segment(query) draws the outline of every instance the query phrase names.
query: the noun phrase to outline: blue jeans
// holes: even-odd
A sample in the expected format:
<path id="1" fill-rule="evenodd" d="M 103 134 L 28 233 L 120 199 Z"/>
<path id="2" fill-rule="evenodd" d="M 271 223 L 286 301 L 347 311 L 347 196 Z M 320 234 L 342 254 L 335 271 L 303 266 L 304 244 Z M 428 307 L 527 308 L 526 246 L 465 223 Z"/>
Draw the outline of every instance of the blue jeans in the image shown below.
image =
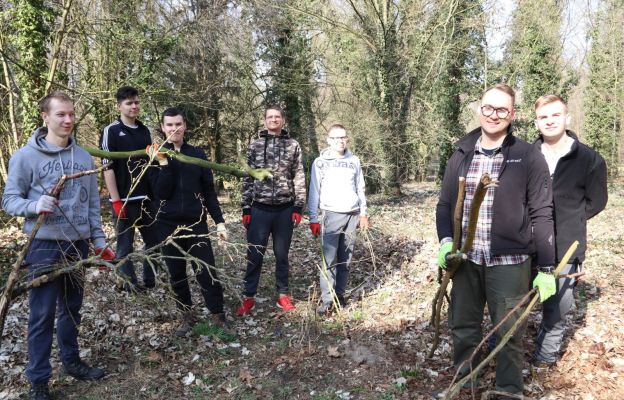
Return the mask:
<path id="1" fill-rule="evenodd" d="M 117 235 L 117 240 L 116 255 L 120 259 L 135 251 L 134 250 L 135 229 L 138 229 L 145 244 L 145 248 L 148 249 L 158 244 L 158 233 L 151 213 L 149 200 L 141 202 L 128 202 L 124 208 L 126 212 L 127 219 L 118 219 L 114 217 L 116 223 Z M 128 260 L 118 269 L 122 274 L 132 285 L 136 286 L 138 281 L 132 261 Z M 147 287 L 153 287 L 155 284 L 155 273 L 150 264 L 146 261 L 143 262 L 143 284 Z"/>
<path id="2" fill-rule="evenodd" d="M 543 318 L 536 339 L 536 346 L 534 356 L 534 360 L 550 364 L 556 362 L 559 351 L 561 347 L 566 326 L 566 315 L 571 309 L 574 302 L 574 298 L 573 294 L 576 281 L 574 278 L 557 279 L 557 293 L 543 303 Z M 561 274 L 572 274 L 580 271 L 582 266 L 574 264 L 567 264 L 562 270 Z"/>
<path id="3" fill-rule="evenodd" d="M 65 274 L 55 280 L 29 290 L 28 353 L 28 364 L 25 372 L 28 379 L 32 384 L 45 383 L 51 378 L 52 370 L 49 360 L 51 352 L 54 329 L 55 310 L 57 314 L 57 338 L 60 359 L 65 364 L 79 360 L 78 333 L 78 325 L 81 321 L 80 310 L 82 305 L 84 280 L 83 271 L 79 270 L 70 274 Z M 88 252 L 88 244 L 84 240 L 73 242 L 34 239 L 23 264 L 27 265 L 31 280 L 38 275 L 48 272 L 52 266 L 67 263 L 71 263 L 86 257 Z"/>
<path id="4" fill-rule="evenodd" d="M 291 206 L 281 210 L 266 210 L 251 206 L 251 221 L 247 233 L 248 246 L 247 257 L 247 268 L 244 280 L 244 296 L 253 297 L 256 293 L 260 278 L 263 259 L 269 236 L 272 235 L 274 253 L 276 260 L 276 291 L 280 294 L 288 293 L 288 283 L 289 265 L 288 256 L 293 232 L 292 211 Z"/>

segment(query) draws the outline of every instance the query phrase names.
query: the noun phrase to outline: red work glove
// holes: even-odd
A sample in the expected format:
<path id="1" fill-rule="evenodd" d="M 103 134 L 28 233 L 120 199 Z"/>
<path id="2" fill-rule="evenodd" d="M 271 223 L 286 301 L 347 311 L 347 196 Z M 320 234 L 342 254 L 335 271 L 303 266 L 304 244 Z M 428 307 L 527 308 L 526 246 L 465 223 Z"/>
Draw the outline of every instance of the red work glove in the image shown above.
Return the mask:
<path id="1" fill-rule="evenodd" d="M 299 225 L 301 221 L 302 218 L 300 213 L 296 212 L 293 212 L 292 215 L 292 221 L 295 227 Z"/>
<path id="2" fill-rule="evenodd" d="M 95 254 L 99 256 L 104 260 L 107 261 L 111 261 L 115 260 L 116 256 L 114 252 L 108 247 L 104 248 L 98 248 L 95 250 Z M 104 265 L 100 265 L 98 268 L 101 270 L 107 270 L 108 266 Z"/>
<path id="3" fill-rule="evenodd" d="M 251 215 L 249 214 L 243 214 L 242 219 L 242 223 L 246 230 L 247 228 L 248 230 L 251 220 Z"/>
<path id="4" fill-rule="evenodd" d="M 317 238 L 320 232 L 320 223 L 316 222 L 311 222 L 309 225 L 311 231 L 313 236 Z"/>
<path id="5" fill-rule="evenodd" d="M 120 200 L 115 200 L 117 201 L 112 201 L 112 205 L 115 217 L 119 219 L 127 219 L 126 211 L 123 207 L 123 202 Z"/>

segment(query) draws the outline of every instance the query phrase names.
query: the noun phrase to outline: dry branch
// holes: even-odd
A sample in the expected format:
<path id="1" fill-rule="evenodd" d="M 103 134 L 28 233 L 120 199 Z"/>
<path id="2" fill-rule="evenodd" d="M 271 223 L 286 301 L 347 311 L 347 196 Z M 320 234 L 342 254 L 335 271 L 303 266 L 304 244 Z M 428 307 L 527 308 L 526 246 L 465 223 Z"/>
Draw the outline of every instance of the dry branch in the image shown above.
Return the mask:
<path id="1" fill-rule="evenodd" d="M 434 326 L 435 333 L 432 345 L 428 355 L 429 358 L 433 357 L 435 351 L 439 343 L 440 329 L 441 311 L 446 292 L 447 287 L 450 281 L 463 262 L 465 255 L 471 248 L 474 240 L 480 207 L 489 188 L 496 186 L 496 182 L 491 179 L 488 173 L 482 175 L 475 191 L 474 196 L 471 202 L 469 214 L 469 219 L 465 242 L 463 244 L 459 253 L 457 252 L 461 238 L 462 214 L 465 195 L 465 177 L 460 177 L 458 184 L 458 195 L 455 207 L 454 220 L 454 234 L 452 250 L 447 257 L 447 268 L 441 281 L 432 303 L 432 313 L 430 324 Z"/>

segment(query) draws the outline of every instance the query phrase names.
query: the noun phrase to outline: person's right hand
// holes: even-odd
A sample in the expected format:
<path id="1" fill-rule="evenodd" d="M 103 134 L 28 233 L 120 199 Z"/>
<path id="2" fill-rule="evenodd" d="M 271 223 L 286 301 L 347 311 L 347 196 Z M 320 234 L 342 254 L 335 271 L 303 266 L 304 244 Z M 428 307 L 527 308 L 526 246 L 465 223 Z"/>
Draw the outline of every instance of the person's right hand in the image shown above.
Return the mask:
<path id="1" fill-rule="evenodd" d="M 146 147 L 146 152 L 150 159 L 154 159 L 158 162 L 160 166 L 164 166 L 168 165 L 168 161 L 167 157 L 164 152 L 159 152 L 159 146 L 154 144 L 151 144 Z"/>
<path id="2" fill-rule="evenodd" d="M 243 214 L 242 219 L 242 223 L 246 230 L 247 228 L 248 230 L 251 220 L 251 215 L 249 214 Z"/>
<path id="3" fill-rule="evenodd" d="M 313 237 L 318 237 L 320 232 L 320 223 L 318 222 L 311 222 L 309 225 L 310 229 L 312 233 Z"/>
<path id="4" fill-rule="evenodd" d="M 438 265 L 440 269 L 445 269 L 447 268 L 446 261 L 446 255 L 450 253 L 453 245 L 452 242 L 447 242 L 443 244 L 440 247 L 438 254 Z"/>
<path id="5" fill-rule="evenodd" d="M 120 200 L 114 200 L 116 201 L 112 201 L 112 205 L 115 217 L 119 219 L 127 219 L 126 211 L 123 207 L 124 203 Z"/>
<path id="6" fill-rule="evenodd" d="M 58 201 L 55 197 L 47 195 L 42 195 L 37 202 L 35 210 L 37 214 L 46 214 L 53 213 L 56 205 L 57 205 Z"/>

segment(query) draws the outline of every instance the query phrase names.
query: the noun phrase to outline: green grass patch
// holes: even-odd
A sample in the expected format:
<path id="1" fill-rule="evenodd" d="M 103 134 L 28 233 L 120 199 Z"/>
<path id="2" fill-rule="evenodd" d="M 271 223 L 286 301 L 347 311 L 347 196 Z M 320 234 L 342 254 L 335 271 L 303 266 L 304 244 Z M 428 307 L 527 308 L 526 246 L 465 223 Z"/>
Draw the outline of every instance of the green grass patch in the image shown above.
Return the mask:
<path id="1" fill-rule="evenodd" d="M 215 337 L 226 343 L 232 342 L 236 340 L 236 336 L 231 334 L 226 333 L 223 329 L 205 321 L 203 321 L 194 325 L 192 330 L 194 335 L 201 336 L 208 336 Z"/>

